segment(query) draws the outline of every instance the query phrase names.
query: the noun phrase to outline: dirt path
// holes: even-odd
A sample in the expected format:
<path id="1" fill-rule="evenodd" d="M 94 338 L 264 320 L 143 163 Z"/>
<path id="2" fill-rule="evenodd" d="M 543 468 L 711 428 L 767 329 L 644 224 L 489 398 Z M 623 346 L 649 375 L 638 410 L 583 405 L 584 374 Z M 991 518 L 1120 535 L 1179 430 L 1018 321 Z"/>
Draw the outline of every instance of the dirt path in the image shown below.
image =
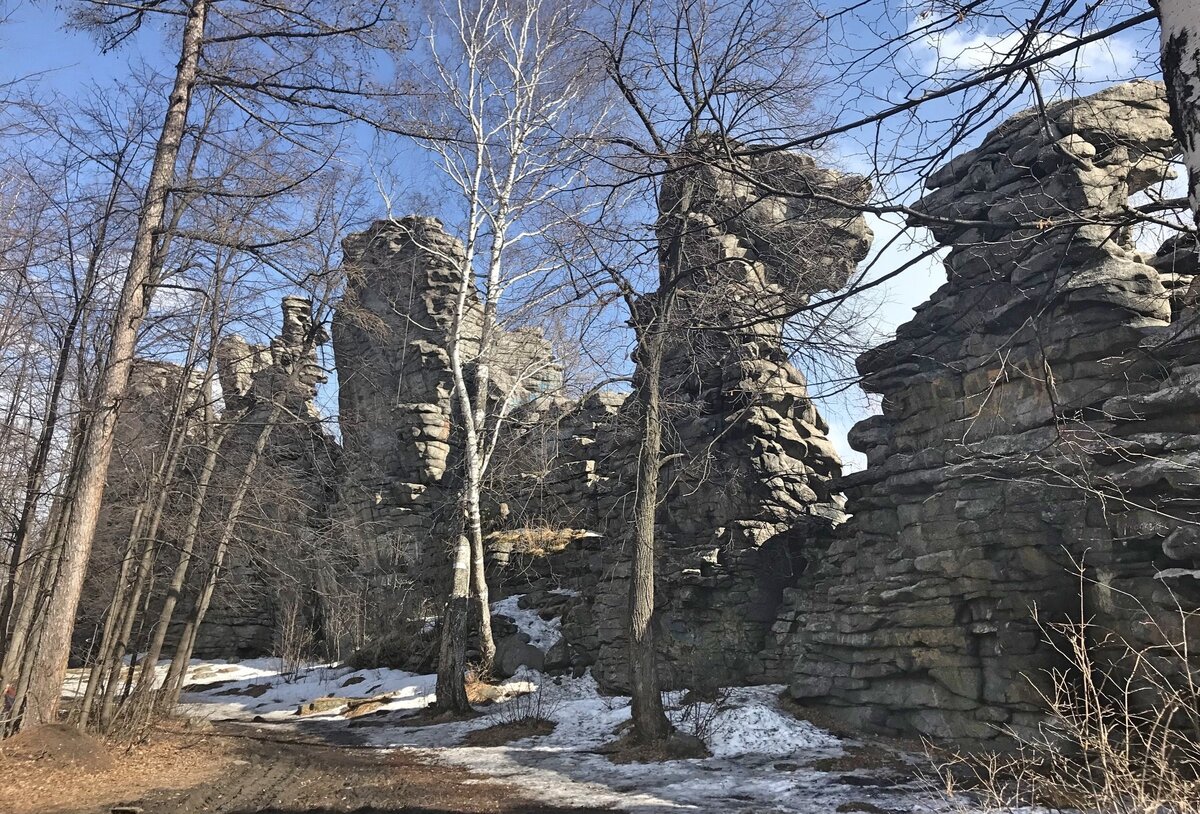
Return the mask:
<path id="1" fill-rule="evenodd" d="M 519 788 L 473 776 L 463 770 L 424 763 L 409 753 L 309 741 L 277 728 L 223 724 L 202 735 L 172 736 L 173 747 L 165 747 L 162 740 L 155 746 L 153 766 L 142 765 L 145 753 L 115 754 L 112 769 L 83 771 L 74 765 L 55 766 L 52 755 L 24 763 L 10 757 L 0 763 L 0 811 L 13 814 L 108 814 L 114 810 L 155 814 L 326 814 L 337 812 L 368 814 L 581 814 L 600 810 L 543 806 L 523 796 Z"/>

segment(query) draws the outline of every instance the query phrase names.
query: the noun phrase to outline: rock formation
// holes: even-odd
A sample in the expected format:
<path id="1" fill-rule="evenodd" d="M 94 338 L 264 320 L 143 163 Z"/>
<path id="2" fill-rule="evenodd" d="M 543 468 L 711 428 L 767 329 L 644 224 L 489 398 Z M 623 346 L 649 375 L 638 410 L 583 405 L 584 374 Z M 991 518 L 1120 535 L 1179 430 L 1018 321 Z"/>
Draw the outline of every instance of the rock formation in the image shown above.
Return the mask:
<path id="1" fill-rule="evenodd" d="M 1138 601 L 1170 631 L 1174 596 L 1193 609 L 1200 597 L 1195 543 L 1199 392 L 1193 309 L 1174 309 L 1160 269 L 1171 268 L 1170 291 L 1179 291 L 1195 271 L 1169 248 L 1157 259 L 1138 251 L 1125 224 L 1129 197 L 1164 178 L 1174 145 L 1161 85 L 1135 82 L 1016 116 L 928 179 L 917 220 L 946 247 L 947 281 L 896 334 L 896 339 L 859 357 L 864 389 L 882 397 L 882 414 L 856 424 L 849 442 L 868 456 L 868 468 L 841 479 L 852 518 L 790 598 L 776 629 L 791 667 L 790 694 L 865 728 L 975 741 L 999 736 L 1001 728 L 1027 733 L 1043 718 L 1045 706 L 1035 689 L 1042 670 L 1057 663 L 1043 624 L 1079 616 L 1081 584 L 1072 561 L 1084 563 L 1083 613 L 1094 624 L 1141 644 L 1154 636 Z"/>
<path id="2" fill-rule="evenodd" d="M 281 636 L 303 636 L 311 647 L 334 626 L 336 595 L 326 583 L 347 565 L 328 561 L 322 540 L 329 534 L 327 518 L 336 493 L 339 448 L 327 431 L 314 403 L 318 387 L 328 378 L 318 359 L 318 348 L 329 340 L 323 325 L 314 322 L 310 299 L 291 296 L 281 299 L 281 333 L 265 346 L 248 343 L 238 335 L 224 339 L 218 349 L 224 420 L 232 421 L 210 492 L 212 507 L 209 538 L 214 536 L 227 515 L 223 510 L 242 475 L 247 459 L 277 402 L 284 408 L 274 423 L 263 456 L 254 470 L 225 574 L 196 642 L 197 654 L 203 656 L 256 656 L 281 651 Z"/>
<path id="3" fill-rule="evenodd" d="M 791 364 L 783 339 L 783 320 L 818 292 L 840 289 L 868 249 L 871 236 L 859 211 L 805 195 L 814 192 L 853 204 L 864 201 L 869 191 L 863 179 L 820 168 L 807 156 L 778 152 L 750 155 L 731 170 L 710 159 L 715 145 L 701 140 L 664 184 L 659 211 L 672 213 L 689 200 L 683 263 L 690 273 L 680 295 L 663 373 L 663 391 L 668 410 L 661 507 L 655 532 L 661 551 L 657 622 L 663 677 L 669 686 L 708 686 L 779 678 L 769 636 L 785 587 L 795 584 L 819 538 L 843 517 L 840 500 L 828 486 L 841 469 L 826 426 L 808 395 L 805 377 Z M 598 589 L 593 612 L 599 640 L 595 673 L 603 685 L 621 689 L 627 680 L 627 557 L 623 544 L 635 474 L 635 444 L 629 440 L 608 459 L 613 471 L 604 515 L 612 567 Z M 631 425 L 636 404 L 628 402 L 623 423 Z"/>
<path id="4" fill-rule="evenodd" d="M 217 353 L 224 410 L 220 418 L 228 427 L 210 489 L 190 582 L 176 615 L 179 624 L 204 575 L 204 564 L 227 516 L 226 510 L 247 459 L 277 399 L 284 407 L 253 476 L 223 576 L 196 642 L 197 657 L 248 657 L 276 652 L 284 614 L 298 614 L 302 629 L 324 626 L 315 584 L 322 569 L 315 558 L 332 498 L 338 451 L 318 416 L 312 400 L 325 375 L 317 360 L 317 347 L 326 340 L 321 326 L 313 324 L 310 300 L 286 296 L 281 303 L 282 333 L 267 346 L 253 345 L 234 335 L 223 340 Z M 190 492 L 204 454 L 196 428 L 202 392 L 197 372 L 184 381 L 181 366 L 138 359 L 120 415 L 114 459 L 108 475 L 100 526 L 88 575 L 88 600 L 80 608 L 76 651 L 86 654 L 112 595 L 120 556 L 125 550 L 135 511 L 165 453 L 173 406 L 183 385 L 186 405 L 179 425 L 187 427 L 183 454 L 159 532 L 160 570 L 155 586 L 165 585 L 192 498 Z M 152 593 L 149 606 L 155 614 L 162 597 Z"/>
<path id="5" fill-rule="evenodd" d="M 334 348 L 339 378 L 339 398 L 344 451 L 341 497 L 334 521 L 349 539 L 357 540 L 362 577 L 375 596 L 389 593 L 406 601 L 377 609 L 384 628 L 397 615 L 425 614 L 424 601 L 439 595 L 436 591 L 413 590 L 414 585 L 443 579 L 447 529 L 456 511 L 454 456 L 458 441 L 450 429 L 454 426 L 453 380 L 449 351 L 458 295 L 468 285 L 467 308 L 460 327 L 467 360 L 477 356 L 484 315 L 472 285 L 462 274 L 463 246 L 434 218 L 413 216 L 376 222 L 370 229 L 343 241 L 348 286 L 333 321 Z M 533 329 L 497 330 L 491 353 L 493 392 L 488 395 L 491 405 L 510 398 L 519 404 L 556 385 L 558 374 L 548 343 Z M 433 613 L 440 611 L 440 602 L 432 600 Z"/>
<path id="6" fill-rule="evenodd" d="M 444 232 L 437 219 L 414 217 L 376 223 L 369 231 L 349 237 L 343 242 L 348 285 L 333 320 L 333 345 L 339 377 L 339 404 L 344 454 L 338 522 L 366 540 L 362 554 L 379 562 L 367 564 L 384 581 L 414 568 L 428 546 L 436 546 L 434 518 L 450 498 L 445 479 L 452 449 L 453 382 L 448 347 L 456 300 L 464 282 L 461 275 L 462 245 Z M 475 308 L 463 330 L 469 336 L 478 337 L 480 315 Z"/>
<path id="7" fill-rule="evenodd" d="M 133 366 L 116 429 L 113 453 L 86 581 L 76 619 L 73 647 L 75 656 L 82 659 L 97 646 L 104 619 L 115 588 L 122 560 L 126 554 L 138 507 L 151 488 L 171 431 L 170 418 L 184 387 L 185 412 L 194 406 L 198 393 L 194 379 L 185 379 L 183 369 L 177 364 L 138 358 Z M 175 496 L 164 509 L 161 532 L 165 536 L 180 532 L 181 518 L 186 511 L 186 500 Z"/>
<path id="8" fill-rule="evenodd" d="M 667 413 L 656 618 L 664 682 L 677 688 L 779 680 L 799 702 L 830 712 L 857 728 L 975 743 L 1036 729 L 1046 713 L 1037 678 L 1060 664 L 1046 624 L 1082 617 L 1136 647 L 1158 644 L 1164 635 L 1200 654 L 1200 632 L 1181 626 L 1177 608 L 1200 609 L 1200 316 L 1184 295 L 1197 273 L 1196 237 L 1186 233 L 1149 252 L 1135 245 L 1129 198 L 1166 178 L 1175 149 L 1161 85 L 1137 81 L 1018 115 L 931 177 L 913 219 L 945 247 L 946 282 L 887 343 L 858 358 L 864 389 L 881 397 L 882 413 L 855 425 L 849 442 L 868 457 L 868 468 L 846 477 L 784 339 L 785 319 L 818 292 L 841 289 L 869 246 L 870 233 L 856 208 L 870 193 L 862 179 L 820 168 L 808 157 L 734 144 L 739 163 L 722 171 L 706 158 L 714 142 L 698 139 L 664 181 L 659 204 L 665 218 L 686 210 L 685 267 L 662 380 Z M 263 348 L 232 337 L 222 347 L 221 382 L 229 418 L 237 418 L 225 466 L 233 473 L 275 399 L 282 397 L 289 417 L 273 437 L 227 598 L 214 607 L 202 652 L 231 656 L 276 647 L 282 623 L 304 607 L 304 625 L 336 630 L 329 598 L 345 596 L 370 631 L 403 632 L 408 653 L 440 606 L 448 524 L 456 522 L 456 434 L 448 347 L 458 296 L 466 289 L 466 356 L 478 358 L 484 311 L 462 270 L 464 248 L 431 217 L 382 221 L 345 241 L 347 288 L 333 323 L 344 450 L 325 436 L 311 400 L 322 375 L 312 348 L 322 337 L 304 300 L 284 300 L 282 336 Z M 560 394 L 561 371 L 540 331 L 502 329 L 487 361 L 495 371 L 488 406 L 518 407 L 487 483 L 492 577 L 502 593 L 526 593 L 521 605 L 562 618 L 563 641 L 540 652 L 499 619 L 500 667 L 591 668 L 605 688 L 625 686 L 628 504 L 635 487 L 636 402 L 605 392 L 572 403 Z M 177 368 L 142 364 L 121 424 L 122 448 L 154 450 L 166 393 L 180 386 Z M 113 500 L 138 490 L 132 466 L 114 467 Z M 283 572 L 304 596 L 283 596 L 274 587 Z"/>

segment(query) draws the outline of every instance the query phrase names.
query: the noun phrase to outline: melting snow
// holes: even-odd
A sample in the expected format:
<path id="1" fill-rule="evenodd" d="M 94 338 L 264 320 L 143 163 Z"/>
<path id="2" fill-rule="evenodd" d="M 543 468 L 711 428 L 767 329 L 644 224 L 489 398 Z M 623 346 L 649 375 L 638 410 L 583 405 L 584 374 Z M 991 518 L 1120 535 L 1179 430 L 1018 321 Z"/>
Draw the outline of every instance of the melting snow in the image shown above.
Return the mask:
<path id="1" fill-rule="evenodd" d="M 523 595 L 515 595 L 492 604 L 492 612 L 512 618 L 520 630 L 530 636 L 529 643 L 543 652 L 547 651 L 562 638 L 560 619 L 543 620 L 536 610 L 519 608 L 518 603 Z"/>
<path id="2" fill-rule="evenodd" d="M 188 694 L 184 700 L 187 713 L 215 718 L 258 721 L 287 727 L 341 743 L 364 743 L 386 749 L 405 748 L 419 751 L 427 759 L 511 782 L 547 804 L 609 806 L 615 810 L 654 814 L 684 810 L 753 813 L 827 814 L 848 803 L 868 804 L 886 812 L 933 812 L 949 810 L 931 793 L 914 784 L 897 786 L 864 779 L 861 772 L 818 771 L 816 761 L 843 755 L 846 744 L 816 726 L 790 716 L 778 706 L 779 685 L 728 689 L 715 711 L 709 704 L 670 707 L 669 714 L 683 731 L 690 732 L 697 718 L 706 722 L 703 732 L 713 757 L 644 764 L 615 764 L 598 752 L 631 717 L 628 697 L 602 695 L 591 676 L 551 678 L 526 670 L 504 683 L 510 699 L 487 708 L 478 719 L 420 727 L 401 727 L 403 716 L 426 707 L 433 699 L 435 677 L 385 669 L 356 671 L 324 665 L 308 668 L 290 683 L 261 661 L 238 664 L 202 664 L 192 668 L 197 678 L 215 686 Z M 467 733 L 501 722 L 511 698 L 526 692 L 541 692 L 542 708 L 557 726 L 549 735 L 516 741 L 501 747 L 470 747 L 461 745 Z M 297 706 L 327 696 L 380 696 L 390 696 L 380 711 L 366 719 L 346 719 L 341 706 L 315 715 L 295 716 Z M 257 698 L 235 693 L 264 685 L 271 686 Z"/>
<path id="3" fill-rule="evenodd" d="M 836 810 L 897 812 L 967 812 L 950 806 L 919 782 L 902 782 L 869 770 L 819 770 L 820 760 L 844 755 L 848 744 L 812 724 L 791 716 L 779 706 L 780 686 L 729 688 L 716 703 L 680 704 L 676 693 L 667 693 L 668 714 L 682 731 L 702 736 L 713 755 L 708 758 L 641 764 L 615 764 L 597 750 L 614 740 L 631 715 L 628 697 L 602 695 L 591 676 L 554 678 L 524 670 L 503 684 L 502 699 L 473 720 L 418 727 L 401 727 L 402 718 L 427 706 L 434 698 L 435 677 L 384 669 L 354 671 L 333 665 L 310 666 L 285 681 L 276 659 L 262 659 L 237 663 L 195 663 L 190 671 L 189 683 L 214 685 L 185 695 L 185 708 L 191 715 L 267 722 L 338 742 L 417 750 L 425 759 L 508 781 L 547 804 L 604 806 L 644 814 L 685 811 L 749 814 L 827 814 Z M 467 733 L 505 721 L 510 704 L 529 704 L 535 692 L 543 713 L 557 724 L 550 734 L 494 747 L 462 746 Z M 562 637 L 558 620 L 545 621 L 534 611 L 517 607 L 518 596 L 494 604 L 494 611 L 512 617 L 536 647 L 547 649 Z M 382 706 L 370 716 L 351 720 L 343 716 L 344 706 L 300 717 L 295 709 L 315 699 L 329 697 L 381 697 Z M 238 693 L 253 688 L 258 697 Z"/>

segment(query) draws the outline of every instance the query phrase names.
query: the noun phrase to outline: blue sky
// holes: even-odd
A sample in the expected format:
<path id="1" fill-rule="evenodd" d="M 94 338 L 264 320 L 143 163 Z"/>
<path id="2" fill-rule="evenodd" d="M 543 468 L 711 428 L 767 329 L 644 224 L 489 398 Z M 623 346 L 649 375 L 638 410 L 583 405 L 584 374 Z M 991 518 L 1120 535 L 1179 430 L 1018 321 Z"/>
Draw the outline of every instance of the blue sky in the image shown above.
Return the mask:
<path id="1" fill-rule="evenodd" d="M 0 82 L 18 77 L 31 77 L 41 95 L 93 93 L 92 82 L 102 85 L 128 75 L 130 64 L 170 65 L 175 56 L 163 48 L 164 39 L 152 28 L 132 39 L 116 53 L 102 54 L 88 34 L 64 30 L 65 14 L 51 3 L 17 3 L 0 0 L 0 8 L 9 11 L 9 21 L 0 25 Z M 830 100 L 842 120 L 880 109 L 912 92 L 913 77 L 927 76 L 936 66 L 948 80 L 968 69 L 988 66 L 1010 43 L 1011 34 L 990 22 L 974 25 L 970 21 L 936 36 L 918 38 L 885 69 L 844 72 Z M 1049 93 L 1066 92 L 1060 78 L 1070 74 L 1084 93 L 1111 82 L 1153 72 L 1154 28 L 1148 25 L 1111 41 L 1089 48 L 1076 60 L 1059 59 L 1040 72 Z M 890 0 L 867 2 L 860 15 L 847 19 L 828 55 L 832 62 L 852 60 L 858 48 L 873 46 L 882 34 L 902 32 L 917 24 L 918 5 Z M 918 265 L 878 291 L 873 329 L 878 338 L 888 335 L 945 279 L 939 263 L 932 261 Z M 872 130 L 850 133 L 825 148 L 822 159 L 851 171 L 870 172 L 874 138 L 911 153 L 921 152 L 928 131 L 903 118 L 887 124 L 879 134 Z M 834 437 L 851 463 L 860 459 L 844 447 L 844 433 L 852 423 L 869 412 L 869 405 L 856 388 L 822 404 Z M 888 250 L 879 263 L 879 273 L 895 268 L 925 247 L 919 229 L 910 240 Z M 898 218 L 870 218 L 878 248 L 901 228 Z M 918 177 L 902 175 L 892 182 L 894 196 L 909 203 L 917 193 Z M 922 113 L 930 121 L 953 115 L 959 102 L 953 98 Z M 982 131 L 965 139 L 954 151 L 966 150 L 983 135 Z M 325 396 L 324 410 L 334 412 L 336 404 L 332 389 Z M 1121 2 L 1114 13 L 1136 11 L 1136 3 Z M 401 171 L 415 159 L 406 155 L 396 163 Z M 1044 47 L 1052 47 L 1062 40 L 1047 36 Z M 403 201 L 407 189 L 389 191 Z M 378 215 L 384 214 L 384 201 L 380 199 Z"/>
<path id="2" fill-rule="evenodd" d="M 0 9 L 7 9 L 10 14 L 8 22 L 0 25 L 0 80 L 37 75 L 37 82 L 44 90 L 72 94 L 87 81 L 107 82 L 128 73 L 128 65 L 142 60 L 157 62 L 163 58 L 162 52 L 149 45 L 151 38 L 139 37 L 117 53 L 102 55 L 89 34 L 65 30 L 65 15 L 53 3 L 7 2 L 0 0 Z"/>

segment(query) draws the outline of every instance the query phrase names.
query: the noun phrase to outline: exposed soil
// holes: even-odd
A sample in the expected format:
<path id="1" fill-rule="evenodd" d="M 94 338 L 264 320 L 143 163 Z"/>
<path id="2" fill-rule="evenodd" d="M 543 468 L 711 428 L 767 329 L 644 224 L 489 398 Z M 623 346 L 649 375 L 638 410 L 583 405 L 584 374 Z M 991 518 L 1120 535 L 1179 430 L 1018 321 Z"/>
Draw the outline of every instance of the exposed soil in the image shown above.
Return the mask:
<path id="1" fill-rule="evenodd" d="M 847 747 L 841 756 L 819 759 L 812 764 L 813 768 L 825 772 L 850 772 L 860 770 L 889 770 L 895 774 L 906 774 L 911 777 L 915 768 L 903 758 L 905 753 L 885 748 L 877 744 Z"/>
<path id="2" fill-rule="evenodd" d="M 33 763 L 43 766 L 53 766 L 65 769 L 76 769 L 83 772 L 102 772 L 112 770 L 116 765 L 105 742 L 80 731 L 74 727 L 63 725 L 44 725 L 25 730 L 5 741 L 0 742 L 0 758 L 5 759 L 5 765 L 11 764 L 16 766 Z"/>
<path id="3" fill-rule="evenodd" d="M 227 744 L 209 734 L 191 731 L 179 725 L 157 730 L 149 743 L 128 747 L 112 745 L 68 727 L 55 726 L 32 729 L 5 742 L 0 750 L 0 810 L 6 814 L 47 814 L 63 812 L 108 812 L 112 805 L 134 799 L 160 788 L 182 789 L 217 780 L 234 759 Z"/>
<path id="4" fill-rule="evenodd" d="M 711 756 L 707 748 L 699 738 L 676 731 L 670 734 L 665 740 L 645 743 L 638 740 L 630 727 L 623 736 L 597 750 L 600 754 L 604 754 L 611 762 L 619 764 L 636 763 L 656 763 L 669 760 L 705 758 Z"/>
<path id="5" fill-rule="evenodd" d="M 81 734 L 61 754 L 74 754 L 79 744 L 89 742 L 112 762 L 106 769 L 87 768 L 74 761 L 0 753 L 0 810 L 8 814 L 108 814 L 116 808 L 155 814 L 330 814 L 337 811 L 358 814 L 562 814 L 603 810 L 543 806 L 525 797 L 518 788 L 428 763 L 411 753 L 313 742 L 269 728 L 224 724 L 197 733 L 181 728 L 159 731 L 149 744 L 125 751 L 108 747 Z"/>
<path id="6" fill-rule="evenodd" d="M 493 747 L 502 746 L 513 741 L 530 737 L 549 735 L 554 731 L 556 724 L 550 720 L 535 718 L 530 718 L 508 723 L 501 723 L 468 733 L 463 740 L 464 745 L 476 747 Z"/>

